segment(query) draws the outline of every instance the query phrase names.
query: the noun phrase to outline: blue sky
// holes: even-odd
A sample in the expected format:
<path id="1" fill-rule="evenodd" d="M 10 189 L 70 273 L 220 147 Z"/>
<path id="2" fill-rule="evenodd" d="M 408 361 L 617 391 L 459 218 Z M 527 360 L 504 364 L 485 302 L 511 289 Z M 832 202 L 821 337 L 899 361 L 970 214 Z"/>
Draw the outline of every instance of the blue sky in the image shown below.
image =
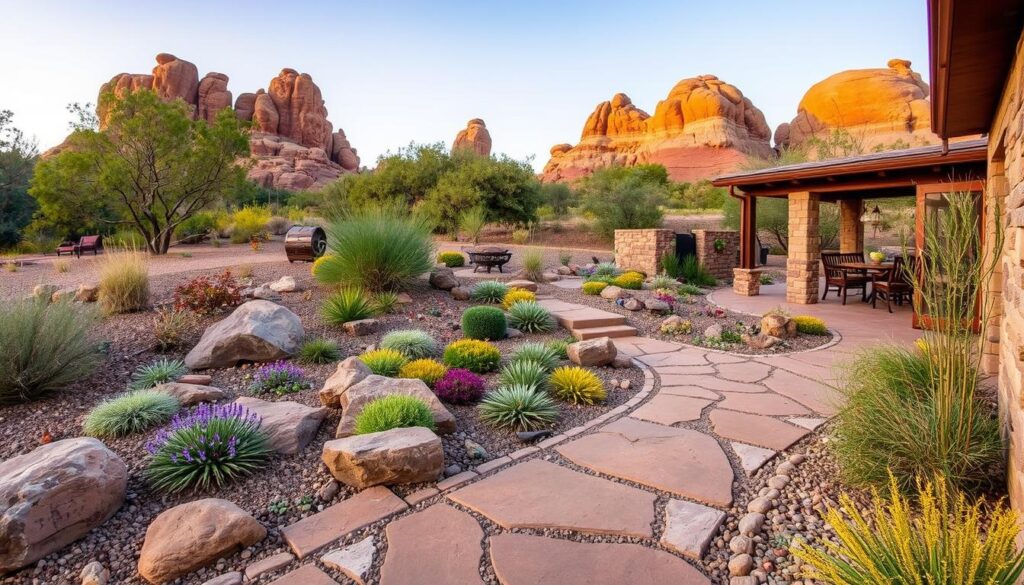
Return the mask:
<path id="1" fill-rule="evenodd" d="M 469 118 L 484 118 L 492 135 L 495 150 L 542 167 L 553 144 L 577 141 L 585 119 L 596 104 L 621 91 L 649 113 L 679 79 L 709 73 L 733 84 L 763 110 L 771 127 L 794 117 L 797 105 L 807 87 L 833 73 L 850 68 L 884 67 L 890 57 L 906 58 L 927 79 L 926 0 L 804 1 L 545 2 L 535 1 L 249 2 L 0 0 L 4 17 L 0 35 L 0 108 L 14 111 L 16 124 L 45 148 L 61 141 L 67 130 L 66 103 L 94 101 L 99 85 L 118 72 L 149 72 L 158 52 L 168 52 L 196 63 L 201 75 L 213 70 L 228 74 L 233 95 L 262 88 L 285 66 L 309 73 L 321 88 L 334 126 L 343 128 L 366 164 L 372 166 L 378 154 L 414 142 L 450 141 Z"/>

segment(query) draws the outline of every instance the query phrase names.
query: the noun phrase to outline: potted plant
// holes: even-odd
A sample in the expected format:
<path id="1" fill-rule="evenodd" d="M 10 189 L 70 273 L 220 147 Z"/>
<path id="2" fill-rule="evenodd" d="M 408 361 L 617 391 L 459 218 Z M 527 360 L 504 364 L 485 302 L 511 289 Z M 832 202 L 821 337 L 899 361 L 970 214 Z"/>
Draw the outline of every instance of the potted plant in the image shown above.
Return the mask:
<path id="1" fill-rule="evenodd" d="M 725 251 L 726 243 L 723 239 L 719 238 L 713 241 L 713 248 L 716 253 L 721 253 Z"/>
<path id="2" fill-rule="evenodd" d="M 869 253 L 869 258 L 873 264 L 879 264 L 886 259 L 886 253 L 878 251 L 874 251 Z"/>

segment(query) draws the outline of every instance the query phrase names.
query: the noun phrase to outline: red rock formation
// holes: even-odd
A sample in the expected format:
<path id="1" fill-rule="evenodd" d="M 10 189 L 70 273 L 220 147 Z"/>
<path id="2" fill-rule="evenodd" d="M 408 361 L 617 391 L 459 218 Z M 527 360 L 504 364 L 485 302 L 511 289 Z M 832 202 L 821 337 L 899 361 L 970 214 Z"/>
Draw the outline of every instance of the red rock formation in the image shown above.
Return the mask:
<path id="1" fill-rule="evenodd" d="M 610 100 L 599 104 L 587 119 L 578 145 L 559 144 L 553 147 L 542 177 L 544 181 L 572 181 L 602 167 L 616 164 L 628 166 L 647 163 L 663 163 L 673 180 L 692 181 L 710 177 L 735 169 L 748 155 L 771 156 L 770 130 L 761 112 L 737 88 L 710 75 L 681 80 L 656 107 L 653 116 L 635 106 L 626 94 L 618 93 Z"/>
<path id="2" fill-rule="evenodd" d="M 481 156 L 489 156 L 491 151 L 492 143 L 491 137 L 483 120 L 478 118 L 469 121 L 465 129 L 459 131 L 452 146 L 453 151 L 460 149 L 467 149 L 472 151 Z"/>
<path id="3" fill-rule="evenodd" d="M 269 84 L 267 90 L 240 94 L 235 102 L 236 115 L 241 120 L 255 123 L 250 144 L 254 161 L 249 178 L 264 186 L 288 189 L 313 189 L 321 187 L 345 173 L 359 171 L 359 157 L 342 130 L 334 132 L 319 88 L 309 75 L 284 68 Z M 192 107 L 193 116 L 210 122 L 222 108 L 231 107 L 232 95 L 228 88 L 228 75 L 210 72 L 200 80 L 195 64 L 161 52 L 151 75 L 119 74 L 101 87 L 97 110 L 101 125 L 105 125 L 109 106 L 106 99 L 108 92 L 119 98 L 137 89 L 150 89 L 166 100 L 181 99 Z"/>
<path id="4" fill-rule="evenodd" d="M 784 147 L 804 145 L 813 138 L 826 136 L 836 129 L 844 130 L 861 143 L 865 151 L 900 144 L 915 146 L 938 142 L 938 137 L 930 132 L 929 88 L 918 73 L 911 70 L 911 61 L 892 59 L 887 63 L 888 68 L 849 70 L 835 74 L 813 85 L 806 93 L 799 104 L 797 116 L 790 122 L 781 124 L 775 131 L 775 146 Z"/>

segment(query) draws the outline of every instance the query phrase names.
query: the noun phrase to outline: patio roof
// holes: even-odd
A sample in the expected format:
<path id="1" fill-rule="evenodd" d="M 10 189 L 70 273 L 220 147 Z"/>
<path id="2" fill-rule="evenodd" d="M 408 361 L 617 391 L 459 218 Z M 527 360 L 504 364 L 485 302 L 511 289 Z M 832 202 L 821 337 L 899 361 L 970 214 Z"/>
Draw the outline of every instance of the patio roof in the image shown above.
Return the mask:
<path id="1" fill-rule="evenodd" d="M 718 187 L 734 187 L 746 194 L 757 196 L 784 196 L 791 192 L 806 191 L 826 194 L 822 200 L 862 197 L 866 191 L 873 198 L 913 195 L 917 184 L 981 178 L 985 176 L 985 164 L 987 153 L 987 138 L 951 142 L 945 152 L 942 145 L 936 145 L 861 155 L 843 158 L 808 162 L 765 169 L 727 174 L 713 179 L 712 184 Z"/>

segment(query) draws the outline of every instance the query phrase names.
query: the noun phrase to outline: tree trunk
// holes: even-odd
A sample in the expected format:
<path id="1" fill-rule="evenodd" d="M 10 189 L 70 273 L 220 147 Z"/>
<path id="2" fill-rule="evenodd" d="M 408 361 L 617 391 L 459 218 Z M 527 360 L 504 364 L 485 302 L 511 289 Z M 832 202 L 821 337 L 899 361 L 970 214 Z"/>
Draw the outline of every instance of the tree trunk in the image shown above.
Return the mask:
<path id="1" fill-rule="evenodd" d="M 157 250 L 152 253 L 162 255 L 168 252 L 173 236 L 173 230 L 166 229 L 158 235 L 158 242 Z"/>

